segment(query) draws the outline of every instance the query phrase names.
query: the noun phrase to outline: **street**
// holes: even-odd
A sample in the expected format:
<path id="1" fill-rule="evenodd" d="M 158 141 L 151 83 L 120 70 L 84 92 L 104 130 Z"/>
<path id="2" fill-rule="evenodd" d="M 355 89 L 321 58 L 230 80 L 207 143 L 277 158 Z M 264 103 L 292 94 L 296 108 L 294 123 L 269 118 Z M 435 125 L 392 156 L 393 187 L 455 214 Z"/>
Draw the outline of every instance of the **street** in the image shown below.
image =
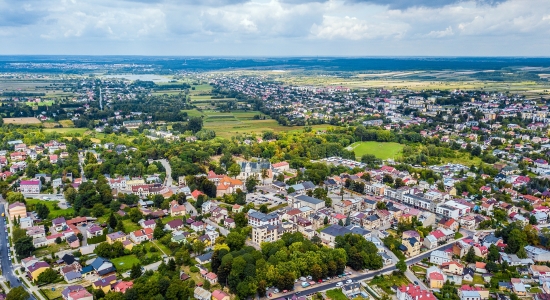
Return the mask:
<path id="1" fill-rule="evenodd" d="M 166 175 L 165 184 L 167 187 L 171 187 L 172 185 L 173 180 L 172 176 L 171 167 L 169 163 L 166 159 L 161 159 L 159 160 L 155 160 L 156 162 L 160 162 L 165 169 Z"/>
<path id="2" fill-rule="evenodd" d="M 8 244 L 7 242 L 8 234 L 6 231 L 7 226 L 5 224 L 6 218 L 1 216 L 0 225 L 0 260 L 1 262 L 2 274 L 5 280 L 10 282 L 10 287 L 17 287 L 22 285 L 14 273 L 14 267 L 11 261 L 8 257 Z M 37 300 L 28 289 L 23 285 L 23 286 L 31 296 L 30 295 L 30 299 Z M 4 204 L 0 204 L 0 211 L 5 212 Z M 14 252 L 10 250 L 10 254 L 14 255 Z"/>
<path id="3" fill-rule="evenodd" d="M 221 235 L 226 236 L 229 234 L 229 230 L 223 227 L 221 227 L 217 224 L 208 219 L 203 219 L 204 222 L 209 225 L 213 226 L 213 227 L 218 229 Z"/>
<path id="4" fill-rule="evenodd" d="M 344 281 L 344 282 L 348 279 L 353 279 L 354 282 L 371 279 L 376 276 L 391 272 L 396 270 L 395 264 L 391 264 L 393 265 L 378 270 L 354 276 L 347 276 L 343 278 L 336 279 L 328 283 L 324 283 L 310 288 L 302 289 L 299 284 L 295 287 L 295 291 L 282 295 L 278 294 L 273 296 L 273 298 L 285 297 L 286 298 L 291 298 L 298 292 L 296 296 L 303 295 L 308 295 L 336 288 L 340 288 L 335 285 L 339 282 Z M 425 258 L 429 258 L 431 252 L 437 250 L 445 250 L 453 247 L 454 241 L 450 243 L 425 252 L 418 256 L 405 260 L 408 266 L 415 264 L 419 262 Z"/>

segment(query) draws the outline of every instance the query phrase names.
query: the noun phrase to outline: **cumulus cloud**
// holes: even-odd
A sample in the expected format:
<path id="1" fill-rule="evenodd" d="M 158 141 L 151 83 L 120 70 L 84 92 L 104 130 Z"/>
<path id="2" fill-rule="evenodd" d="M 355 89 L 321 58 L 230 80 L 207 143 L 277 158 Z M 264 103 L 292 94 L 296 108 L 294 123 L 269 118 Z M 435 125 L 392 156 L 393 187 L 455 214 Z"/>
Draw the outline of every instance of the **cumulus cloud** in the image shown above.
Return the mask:
<path id="1" fill-rule="evenodd" d="M 0 36 L 10 43 L 3 43 L 0 53 L 17 53 L 20 49 L 38 51 L 46 49 L 51 52 L 80 54 L 82 44 L 93 54 L 109 54 L 110 49 L 135 54 L 151 54 L 145 51 L 161 51 L 156 54 L 204 54 L 207 49 L 209 54 L 254 55 L 289 53 L 317 55 L 362 55 L 366 46 L 371 54 L 386 55 L 389 49 L 403 55 L 456 55 L 460 45 L 476 45 L 475 49 L 483 49 L 483 43 L 497 55 L 504 49 L 520 55 L 545 55 L 529 51 L 527 46 L 535 41 L 540 44 L 550 44 L 550 1 L 544 0 L 120 0 L 0 0 Z M 132 43 L 133 47 L 124 49 L 125 43 Z M 429 40 L 433 41 L 428 49 L 424 46 Z"/>
<path id="2" fill-rule="evenodd" d="M 370 39 L 382 37 L 386 38 L 391 37 L 402 37 L 405 33 L 407 29 L 407 25 L 403 24 L 386 24 L 374 23 L 347 16 L 342 18 L 338 17 L 326 16 L 320 25 L 315 24 L 312 26 L 311 33 L 314 37 L 324 39 L 338 39 L 338 38 L 354 40 Z"/>

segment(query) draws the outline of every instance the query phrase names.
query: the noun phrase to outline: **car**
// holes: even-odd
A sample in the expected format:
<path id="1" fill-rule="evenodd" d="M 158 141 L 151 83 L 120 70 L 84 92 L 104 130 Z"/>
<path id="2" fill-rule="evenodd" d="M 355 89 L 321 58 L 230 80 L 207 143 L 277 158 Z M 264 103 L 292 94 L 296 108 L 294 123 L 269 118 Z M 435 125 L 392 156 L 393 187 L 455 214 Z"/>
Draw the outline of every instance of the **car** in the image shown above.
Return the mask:
<path id="1" fill-rule="evenodd" d="M 415 286 L 416 285 L 418 285 L 420 284 L 416 281 L 414 281 Z"/>
<path id="2" fill-rule="evenodd" d="M 274 289 L 273 293 L 274 292 L 275 293 L 279 293 L 279 290 L 278 289 Z"/>
<path id="3" fill-rule="evenodd" d="M 343 286 L 343 282 L 339 282 L 335 285 L 338 287 Z"/>
<path id="4" fill-rule="evenodd" d="M 289 291 L 287 290 L 283 290 L 283 293 L 287 293 Z"/>
<path id="5" fill-rule="evenodd" d="M 319 278 L 318 283 L 322 283 L 323 281 L 324 280 L 320 279 Z"/>
<path id="6" fill-rule="evenodd" d="M 308 276 L 306 277 L 308 280 L 312 280 L 312 276 Z"/>
<path id="7" fill-rule="evenodd" d="M 348 284 L 350 284 L 354 281 L 350 279 L 349 279 L 345 282 Z"/>
<path id="8" fill-rule="evenodd" d="M 327 281 L 331 280 L 330 276 L 329 278 L 328 276 L 325 280 Z"/>
<path id="9" fill-rule="evenodd" d="M 294 294 L 298 295 L 302 292 L 300 291 L 298 291 Z"/>

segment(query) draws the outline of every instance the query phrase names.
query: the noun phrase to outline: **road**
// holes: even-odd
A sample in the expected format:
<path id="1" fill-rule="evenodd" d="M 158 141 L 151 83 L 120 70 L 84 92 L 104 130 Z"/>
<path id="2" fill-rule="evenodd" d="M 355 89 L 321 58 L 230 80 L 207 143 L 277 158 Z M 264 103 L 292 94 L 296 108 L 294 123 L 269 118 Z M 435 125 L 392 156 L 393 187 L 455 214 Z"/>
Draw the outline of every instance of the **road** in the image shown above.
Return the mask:
<path id="1" fill-rule="evenodd" d="M 168 187 L 171 187 L 173 183 L 172 173 L 171 171 L 171 167 L 169 163 L 166 159 L 162 159 L 158 160 L 154 160 L 157 162 L 160 162 L 165 169 L 166 175 L 165 181 L 165 185 Z"/>
<path id="2" fill-rule="evenodd" d="M 229 230 L 228 230 L 225 228 L 221 227 L 217 224 L 208 219 L 203 219 L 203 221 L 207 224 L 212 226 L 218 229 L 221 235 L 226 236 L 229 234 Z"/>
<path id="3" fill-rule="evenodd" d="M 295 291 L 285 294 L 274 294 L 272 298 L 278 298 L 282 297 L 287 298 L 291 298 L 298 292 L 300 293 L 296 296 L 314 294 L 318 292 L 321 292 L 332 289 L 339 288 L 335 285 L 339 282 L 344 281 L 344 282 L 348 279 L 353 279 L 354 282 L 361 281 L 373 278 L 373 277 L 395 271 L 396 269 L 395 264 L 375 271 L 369 271 L 369 272 L 354 276 L 349 276 L 323 284 L 314 286 L 310 288 L 302 289 L 300 285 L 296 283 Z M 429 257 L 431 252 L 437 250 L 445 250 L 451 248 L 456 240 L 450 243 L 431 250 L 423 253 L 416 257 L 405 260 L 408 266 L 415 264 L 419 262 L 423 259 Z"/>
<path id="4" fill-rule="evenodd" d="M 6 231 L 7 227 L 4 222 L 6 221 L 4 217 L 0 217 L 0 258 L 1 264 L 2 274 L 5 280 L 10 282 L 10 287 L 17 287 L 22 285 L 18 279 L 14 272 L 14 267 L 11 260 L 8 257 L 7 240 L 8 234 Z M 32 300 L 36 300 L 31 291 L 30 291 L 23 285 L 24 288 L 31 294 L 30 299 Z M 4 204 L 0 204 L 0 212 L 5 212 Z M 14 250 L 10 252 L 12 254 L 14 254 Z"/>
<path id="5" fill-rule="evenodd" d="M 185 206 L 188 213 L 192 216 L 197 216 L 198 214 L 198 213 L 196 209 L 191 203 L 187 202 L 185 202 Z"/>

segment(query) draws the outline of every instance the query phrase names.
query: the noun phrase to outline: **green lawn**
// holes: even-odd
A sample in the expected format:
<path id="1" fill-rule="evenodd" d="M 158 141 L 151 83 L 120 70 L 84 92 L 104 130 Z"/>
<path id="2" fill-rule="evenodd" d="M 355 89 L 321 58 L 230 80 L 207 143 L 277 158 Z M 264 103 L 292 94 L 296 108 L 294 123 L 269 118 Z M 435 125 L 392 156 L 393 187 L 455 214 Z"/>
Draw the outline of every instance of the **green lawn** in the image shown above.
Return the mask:
<path id="1" fill-rule="evenodd" d="M 426 271 L 426 269 L 416 265 L 412 265 L 414 266 L 411 266 L 411 270 L 415 272 L 421 273 L 425 273 Z"/>
<path id="2" fill-rule="evenodd" d="M 116 258 L 111 260 L 118 272 L 123 272 L 129 270 L 135 264 L 139 264 L 142 262 L 134 255 L 126 255 L 128 256 L 124 256 Z"/>
<path id="3" fill-rule="evenodd" d="M 459 233 L 461 232 L 456 232 L 454 237 L 455 239 L 459 239 L 463 237 L 463 234 Z"/>
<path id="4" fill-rule="evenodd" d="M 61 298 L 62 296 L 61 291 L 62 293 L 62 288 L 56 288 L 55 291 L 52 291 L 51 288 L 49 289 L 43 289 L 41 290 L 45 295 L 47 298 L 51 300 Z"/>
<path id="5" fill-rule="evenodd" d="M 60 201 L 50 201 L 34 199 L 28 199 L 26 200 L 27 206 L 31 205 L 32 206 L 36 205 L 37 203 L 41 203 L 46 205 L 50 211 L 48 218 L 52 219 L 56 218 L 60 216 L 64 216 L 68 219 L 70 219 L 69 215 L 70 216 L 74 216 L 74 210 L 72 207 L 68 209 L 59 209 L 55 210 L 53 206 L 59 202 Z"/>
<path id="6" fill-rule="evenodd" d="M 394 294 L 394 292 L 392 292 L 391 287 L 395 285 L 398 286 L 406 285 L 410 283 L 408 279 L 405 276 L 401 275 L 385 275 L 372 280 L 370 283 L 371 285 L 375 285 L 382 289 L 385 292 L 389 294 Z"/>
<path id="7" fill-rule="evenodd" d="M 124 219 L 126 220 L 123 220 L 124 229 L 125 233 L 130 233 L 139 229 L 142 227 L 128 219 Z"/>
<path id="8" fill-rule="evenodd" d="M 485 283 L 482 276 L 478 274 L 474 274 L 473 283 L 474 284 L 481 284 L 483 285 Z"/>
<path id="9" fill-rule="evenodd" d="M 161 243 L 156 241 L 152 241 L 153 244 L 161 251 L 159 252 L 160 256 L 164 255 L 163 252 L 163 250 L 166 255 L 171 255 L 172 252 L 171 252 L 169 248 L 168 248 L 164 245 Z"/>
<path id="10" fill-rule="evenodd" d="M 354 143 L 350 146 L 354 151 L 357 158 L 359 158 L 363 155 L 368 154 L 376 155 L 375 156 L 380 159 L 393 159 L 398 157 L 404 146 L 398 143 L 391 142 L 387 143 L 383 143 L 371 141 L 367 142 L 358 142 Z"/>
<path id="11" fill-rule="evenodd" d="M 345 300 L 349 299 L 342 293 L 341 289 L 331 289 L 333 290 L 328 290 L 326 293 L 327 297 L 333 300 Z"/>
<path id="12" fill-rule="evenodd" d="M 88 130 L 87 128 L 51 128 L 47 129 L 43 129 L 43 131 L 46 133 L 50 133 L 54 132 L 62 134 L 74 134 L 72 133 L 82 134 Z"/>

